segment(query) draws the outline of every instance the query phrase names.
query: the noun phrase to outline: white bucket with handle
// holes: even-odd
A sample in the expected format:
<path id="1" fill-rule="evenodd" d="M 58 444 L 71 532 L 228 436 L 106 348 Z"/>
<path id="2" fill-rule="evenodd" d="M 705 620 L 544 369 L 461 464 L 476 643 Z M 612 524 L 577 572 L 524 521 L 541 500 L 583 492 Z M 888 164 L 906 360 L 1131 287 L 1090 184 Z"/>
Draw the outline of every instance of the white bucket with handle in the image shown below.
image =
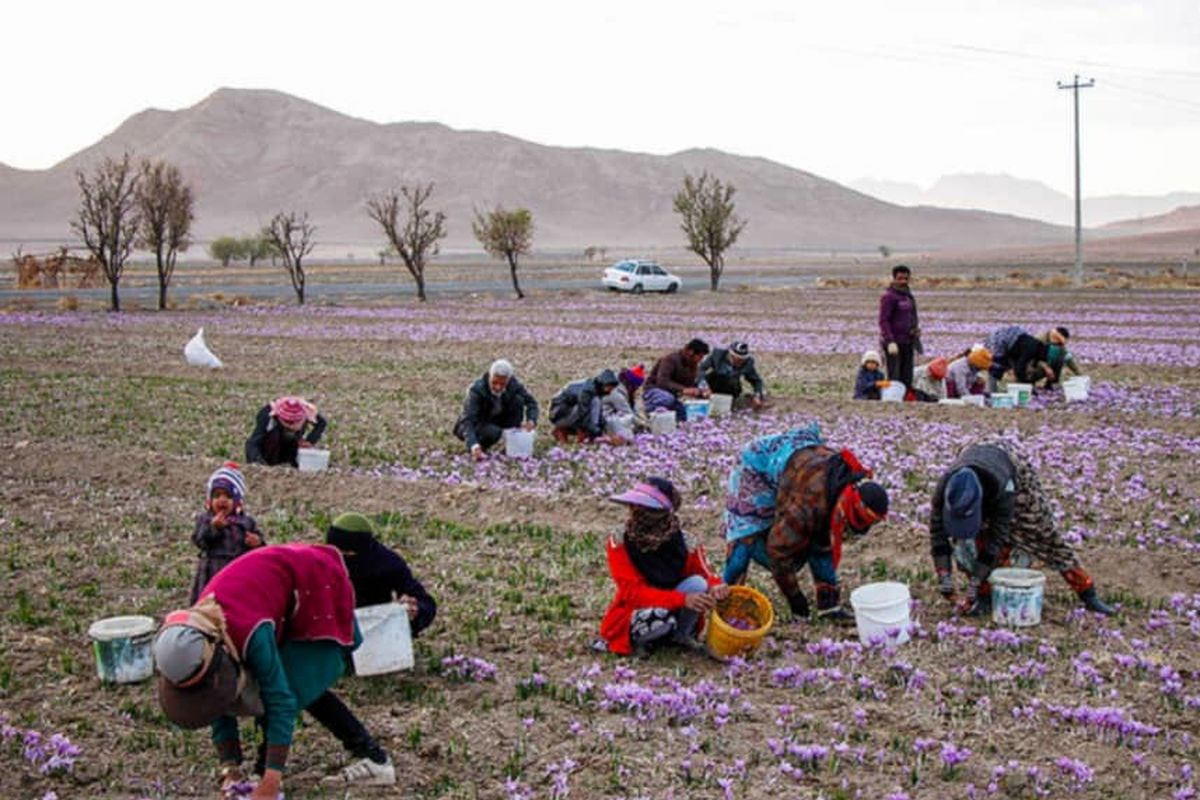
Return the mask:
<path id="1" fill-rule="evenodd" d="M 902 382 L 896 381 L 891 381 L 888 386 L 881 390 L 881 400 L 887 402 L 903 402 L 907 388 Z"/>
<path id="2" fill-rule="evenodd" d="M 299 470 L 305 472 L 317 472 L 327 470 L 330 458 L 330 451 L 325 449 L 310 448 L 300 448 L 297 452 L 297 465 Z"/>
<path id="3" fill-rule="evenodd" d="M 732 413 L 733 396 L 726 394 L 713 394 L 709 399 L 709 416 L 714 417 L 728 416 Z"/>
<path id="4" fill-rule="evenodd" d="M 1015 627 L 1028 627 L 1040 624 L 1043 605 L 1045 577 L 1040 571 L 1020 568 L 1000 568 L 992 571 L 988 577 L 992 592 L 992 618 L 995 623 Z"/>
<path id="5" fill-rule="evenodd" d="M 650 416 L 650 429 L 652 434 L 665 434 L 675 432 L 677 425 L 676 415 L 674 411 L 666 410 L 662 410 L 654 412 Z"/>
<path id="6" fill-rule="evenodd" d="M 890 645 L 898 645 L 909 641 L 910 609 L 910 595 L 907 585 L 896 582 L 880 582 L 863 585 L 851 592 L 850 603 L 854 611 L 857 630 L 861 643 L 869 645 L 881 635 L 884 643 Z"/>
<path id="7" fill-rule="evenodd" d="M 991 395 L 990 402 L 990 407 L 994 409 L 1012 409 L 1017 407 L 1017 398 L 1006 392 L 1004 393 L 995 393 Z"/>
<path id="8" fill-rule="evenodd" d="M 137 615 L 106 618 L 95 622 L 88 628 L 88 636 L 92 641 L 99 680 L 108 683 L 136 683 L 152 677 L 154 665 L 151 646 L 155 631 L 155 622 L 151 617 Z"/>
<path id="9" fill-rule="evenodd" d="M 384 674 L 413 668 L 415 661 L 407 606 L 397 601 L 355 609 L 355 616 L 364 641 L 352 654 L 356 674 L 362 676 Z"/>
<path id="10" fill-rule="evenodd" d="M 504 429 L 505 453 L 510 458 L 532 458 L 534 446 L 534 432 L 518 428 Z"/>
<path id="11" fill-rule="evenodd" d="M 1089 398 L 1090 382 L 1089 376 L 1076 376 L 1063 381 L 1063 388 L 1065 399 L 1069 402 L 1085 401 Z"/>
<path id="12" fill-rule="evenodd" d="M 605 429 L 608 434 L 619 436 L 625 439 L 632 439 L 634 436 L 634 415 L 629 414 L 605 416 Z"/>
<path id="13" fill-rule="evenodd" d="M 1014 383 L 1006 384 L 1006 391 L 1015 398 L 1016 405 L 1023 407 L 1027 406 L 1032 398 L 1033 390 L 1033 385 L 1028 383 Z"/>

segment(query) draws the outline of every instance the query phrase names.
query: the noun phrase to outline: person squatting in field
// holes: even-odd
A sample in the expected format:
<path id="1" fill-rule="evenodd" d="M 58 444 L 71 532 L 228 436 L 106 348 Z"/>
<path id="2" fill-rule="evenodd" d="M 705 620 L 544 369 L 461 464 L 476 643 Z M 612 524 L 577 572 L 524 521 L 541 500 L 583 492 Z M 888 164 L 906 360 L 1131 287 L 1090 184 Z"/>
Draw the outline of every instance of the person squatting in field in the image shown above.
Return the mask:
<path id="1" fill-rule="evenodd" d="M 640 411 L 638 403 L 638 393 L 645 381 L 646 376 L 644 366 L 640 364 L 621 369 L 617 374 L 618 384 L 613 391 L 601 398 L 602 412 L 605 418 L 632 418 L 633 430 L 639 431 L 648 429 L 648 421 L 644 413 Z"/>
<path id="2" fill-rule="evenodd" d="M 298 449 L 315 446 L 319 442 L 327 424 L 326 419 L 318 413 L 316 406 L 301 397 L 283 396 L 262 407 L 257 415 L 255 427 L 245 444 L 246 463 L 298 466 Z"/>
<path id="3" fill-rule="evenodd" d="M 644 394 L 644 404 L 648 414 L 661 409 L 674 411 L 679 422 L 684 420 L 686 415 L 683 398 L 702 398 L 710 396 L 710 392 L 699 371 L 699 365 L 710 350 L 709 344 L 698 338 L 692 340 L 681 350 L 668 353 L 656 361 L 647 379 Z"/>
<path id="4" fill-rule="evenodd" d="M 942 595 L 957 604 L 962 612 L 975 616 L 989 612 L 991 603 L 989 576 L 996 567 L 1029 566 L 1036 558 L 1060 572 L 1088 610 L 1111 616 L 1115 610 L 1098 597 L 1092 577 L 1081 565 L 1075 550 L 1060 536 L 1047 493 L 1031 463 L 1012 442 L 998 436 L 986 438 L 964 448 L 940 478 L 933 493 L 930 520 L 931 552 Z M 959 602 L 952 570 L 952 562 L 970 577 L 965 597 Z"/>
<path id="5" fill-rule="evenodd" d="M 765 385 L 756 368 L 754 357 L 750 353 L 749 345 L 741 341 L 734 341 L 726 348 L 716 348 L 704 358 L 699 367 L 701 378 L 711 392 L 733 396 L 732 410 L 740 410 L 748 407 L 758 410 L 765 405 Z M 743 397 L 743 380 L 749 383 L 753 394 Z"/>
<path id="6" fill-rule="evenodd" d="M 470 455 L 477 460 L 483 459 L 487 450 L 501 440 L 504 430 L 520 427 L 530 431 L 536 426 L 539 409 L 537 401 L 516 377 L 513 365 L 508 360 L 500 359 L 493 362 L 488 371 L 468 387 L 462 411 L 453 428 L 454 435 L 465 443 Z"/>
<path id="7" fill-rule="evenodd" d="M 326 543 L 338 548 L 344 558 L 348 573 L 355 592 L 355 604 L 358 608 L 393 602 L 401 604 L 406 609 L 412 637 L 416 637 L 433 622 L 437 611 L 437 603 L 413 573 L 403 557 L 377 539 L 374 527 L 365 515 L 354 512 L 346 512 L 335 517 L 326 531 Z"/>
<path id="8" fill-rule="evenodd" d="M 880 356 L 875 350 L 868 350 L 863 355 L 860 361 L 860 366 L 856 374 L 853 400 L 880 400 L 882 390 L 892 384 L 880 369 Z"/>
<path id="9" fill-rule="evenodd" d="M 616 592 L 602 620 L 597 648 L 624 655 L 640 652 L 667 641 L 689 649 L 704 650 L 696 637 L 702 629 L 706 614 L 728 595 L 728 587 L 708 567 L 703 548 L 681 529 L 677 512 L 683 499 L 673 484 L 662 478 L 652 477 L 610 500 L 627 506 L 628 516 L 623 529 L 611 535 L 606 544 L 607 561 Z"/>
<path id="10" fill-rule="evenodd" d="M 740 463 L 731 470 L 723 520 L 727 551 L 724 579 L 730 585 L 745 582 L 751 560 L 770 570 L 795 617 L 806 618 L 811 614 L 808 600 L 799 586 L 795 571 L 808 564 L 815 584 L 818 616 L 844 622 L 853 618 L 841 607 L 838 572 L 845 534 L 864 534 L 888 513 L 888 495 L 881 485 L 869 479 L 872 473 L 848 450 L 837 451 L 826 445 L 817 422 L 808 426 L 752 440 L 741 452 Z"/>
<path id="11" fill-rule="evenodd" d="M 611 369 L 604 369 L 595 377 L 569 383 L 551 398 L 549 414 L 555 440 L 562 444 L 572 440 L 583 443 L 601 441 L 616 445 L 624 444 L 625 440 L 618 434 L 606 434 L 603 399 L 612 393 L 620 385 L 617 376 Z"/>

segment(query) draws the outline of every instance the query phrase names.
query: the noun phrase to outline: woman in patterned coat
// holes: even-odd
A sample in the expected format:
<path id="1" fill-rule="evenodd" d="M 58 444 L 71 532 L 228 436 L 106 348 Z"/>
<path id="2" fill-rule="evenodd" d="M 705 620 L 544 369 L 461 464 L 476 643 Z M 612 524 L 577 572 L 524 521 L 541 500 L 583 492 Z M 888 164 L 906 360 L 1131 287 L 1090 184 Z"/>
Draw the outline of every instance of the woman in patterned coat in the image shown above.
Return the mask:
<path id="1" fill-rule="evenodd" d="M 808 426 L 754 440 L 742 450 L 740 463 L 731 472 L 723 522 L 728 554 L 723 577 L 728 584 L 744 583 L 751 559 L 770 570 L 794 617 L 809 618 L 809 602 L 797 582 L 796 571 L 807 565 L 812 573 L 816 594 L 818 616 L 841 622 L 854 619 L 840 604 L 839 567 L 843 537 L 849 533 L 863 534 L 888 513 L 888 495 L 879 484 L 867 479 L 872 475 L 848 449 L 836 450 L 825 445 L 817 422 Z"/>

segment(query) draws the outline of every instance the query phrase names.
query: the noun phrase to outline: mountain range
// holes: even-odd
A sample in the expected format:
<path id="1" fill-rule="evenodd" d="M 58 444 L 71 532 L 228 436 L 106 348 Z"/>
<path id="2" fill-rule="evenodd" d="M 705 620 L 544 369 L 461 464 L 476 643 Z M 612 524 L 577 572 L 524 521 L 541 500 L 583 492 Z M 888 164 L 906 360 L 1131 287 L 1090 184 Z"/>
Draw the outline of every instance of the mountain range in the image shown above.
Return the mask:
<path id="1" fill-rule="evenodd" d="M 926 190 L 914 183 L 865 178 L 849 182 L 850 187 L 874 197 L 903 206 L 930 205 L 949 208 L 976 209 L 1014 215 L 1061 225 L 1074 225 L 1074 198 L 1038 181 L 1018 178 L 1006 174 L 958 173 L 941 177 Z M 1151 196 L 1121 195 L 1085 197 L 1082 203 L 1083 225 L 1088 228 L 1135 222 L 1139 219 L 1165 214 L 1179 207 L 1200 204 L 1200 192 L 1173 192 L 1168 194 Z"/>
<path id="2" fill-rule="evenodd" d="M 382 248 L 382 235 L 364 211 L 369 195 L 406 183 L 434 181 L 433 206 L 448 213 L 446 248 L 476 248 L 470 229 L 473 208 L 525 206 L 534 212 L 536 247 L 680 247 L 683 238 L 671 202 L 685 175 L 707 171 L 736 186 L 737 212 L 750 221 L 738 245 L 749 248 L 836 250 L 930 250 L 1049 244 L 1070 241 L 1070 230 L 1040 221 L 990 211 L 900 206 L 778 162 L 698 148 L 664 156 L 602 149 L 547 146 L 492 132 L 455 130 L 433 122 L 376 123 L 346 115 L 277 91 L 221 88 L 191 107 L 173 111 L 150 109 L 133 115 L 103 139 L 46 170 L 22 170 L 0 165 L 0 239 L 13 243 L 71 239 L 68 224 L 78 202 L 75 171 L 88 169 L 104 156 L 124 153 L 176 163 L 196 190 L 196 235 L 201 241 L 225 234 L 250 234 L 282 208 L 308 211 L 322 243 Z"/>

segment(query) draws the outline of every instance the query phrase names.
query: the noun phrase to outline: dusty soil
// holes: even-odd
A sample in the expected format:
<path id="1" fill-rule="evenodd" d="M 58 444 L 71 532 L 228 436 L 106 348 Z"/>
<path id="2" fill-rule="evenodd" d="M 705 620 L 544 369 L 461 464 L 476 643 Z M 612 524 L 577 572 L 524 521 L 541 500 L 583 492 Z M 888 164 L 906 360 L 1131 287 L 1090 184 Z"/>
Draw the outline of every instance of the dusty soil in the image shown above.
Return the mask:
<path id="1" fill-rule="evenodd" d="M 418 668 L 410 674 L 344 681 L 339 689 L 396 760 L 400 786 L 353 796 L 432 798 L 619 797 L 1187 797 L 1200 729 L 1200 601 L 1194 582 L 1200 559 L 1196 344 L 1179 336 L 1200 321 L 1190 294 L 1146 292 L 925 289 L 919 298 L 933 353 L 964 347 L 1006 320 L 1040 330 L 1055 321 L 1067 324 L 1099 390 L 1089 403 L 1068 406 L 1056 397 L 1016 412 L 853 403 L 847 400 L 859 350 L 872 345 L 875 291 L 843 288 L 636 299 L 545 293 L 524 304 L 491 298 L 358 309 L 249 309 L 127 314 L 0 314 L 0 602 L 0 710 L 15 729 L 64 734 L 83 750 L 71 770 L 41 774 L 15 737 L 3 735 L 0 795 L 7 797 L 214 797 L 214 761 L 206 733 L 175 730 L 160 715 L 150 683 L 108 688 L 97 682 L 85 630 L 95 618 L 131 612 L 159 616 L 185 601 L 196 557 L 188 539 L 207 475 L 226 457 L 238 457 L 258 406 L 282 392 L 304 393 L 329 416 L 333 470 L 317 475 L 248 466 L 249 506 L 271 541 L 317 541 L 331 516 L 350 508 L 375 515 L 384 539 L 401 550 L 441 604 L 438 619 L 418 644 Z M 751 581 L 775 600 L 780 619 L 768 644 L 746 664 L 721 665 L 689 653 L 661 653 L 641 661 L 594 655 L 588 647 L 611 593 L 602 541 L 623 515 L 604 495 L 649 471 L 665 473 L 686 490 L 685 524 L 721 567 L 720 490 L 735 453 L 750 437 L 812 419 L 874 467 L 893 495 L 893 517 L 847 549 L 841 572 L 846 589 L 886 577 L 910 584 L 922 635 L 896 650 L 859 646 L 852 630 L 789 619 L 767 574 L 755 568 Z M 694 333 L 752 341 L 774 402 L 769 412 L 640 440 L 636 448 L 559 452 L 542 436 L 534 462 L 469 464 L 448 432 L 467 383 L 498 355 L 511 358 L 544 407 L 559 385 L 604 367 L 651 360 Z M 1049 574 L 1043 625 L 1010 636 L 990 623 L 958 619 L 936 596 L 924 523 L 932 482 L 963 442 L 1000 429 L 1020 439 L 1039 462 L 1067 535 L 1121 614 L 1109 622 L 1081 615 L 1061 579 Z M 289 798 L 332 796 L 318 782 L 343 762 L 335 741 L 311 721 L 299 728 L 287 782 Z M 210 373 L 185 366 L 181 346 L 201 324 L 227 368 Z M 493 680 L 457 679 L 441 662 L 455 653 L 495 664 Z"/>

